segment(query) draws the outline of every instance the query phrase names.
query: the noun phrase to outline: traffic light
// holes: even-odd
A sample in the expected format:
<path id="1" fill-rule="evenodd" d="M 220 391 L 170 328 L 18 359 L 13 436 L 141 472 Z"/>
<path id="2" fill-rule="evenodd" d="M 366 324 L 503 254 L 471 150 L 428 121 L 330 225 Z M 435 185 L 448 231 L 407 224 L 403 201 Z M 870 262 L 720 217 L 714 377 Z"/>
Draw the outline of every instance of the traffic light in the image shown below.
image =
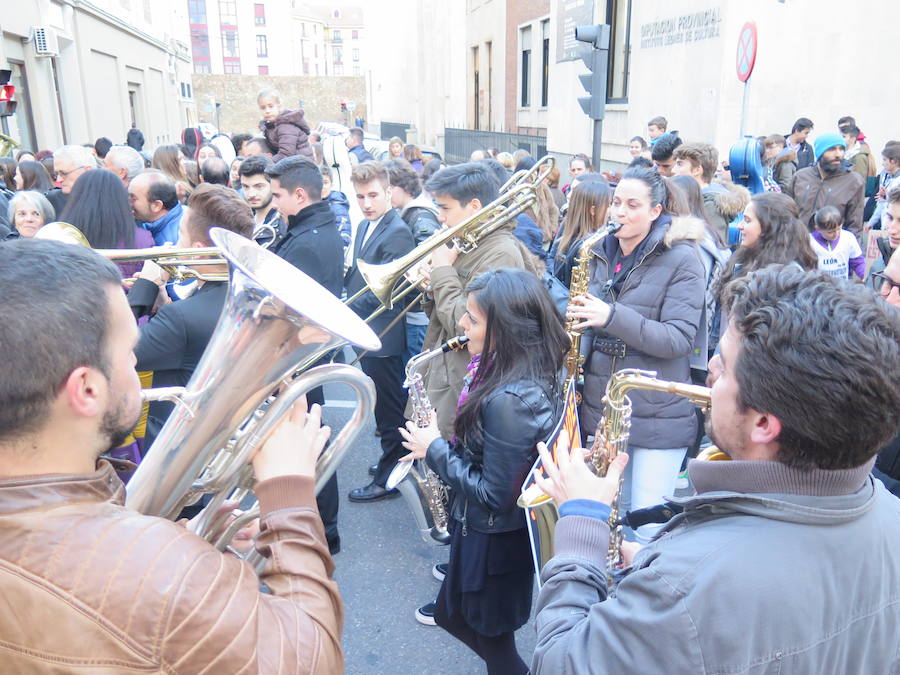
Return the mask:
<path id="1" fill-rule="evenodd" d="M 604 118 L 606 101 L 607 83 L 608 57 L 610 37 L 610 26 L 606 24 L 575 27 L 575 36 L 577 41 L 585 42 L 591 45 L 590 51 L 582 55 L 582 60 L 591 72 L 587 74 L 579 75 L 580 82 L 589 95 L 578 99 L 583 111 L 593 120 L 600 120 Z"/>
<path id="2" fill-rule="evenodd" d="M 8 83 L 11 77 L 11 70 L 0 70 L 0 117 L 5 117 L 13 115 L 16 111 L 17 103 L 14 99 L 15 91 L 15 86 Z"/>
<path id="3" fill-rule="evenodd" d="M 343 113 L 347 113 L 348 111 L 347 105 L 345 101 L 341 101 L 341 112 Z"/>

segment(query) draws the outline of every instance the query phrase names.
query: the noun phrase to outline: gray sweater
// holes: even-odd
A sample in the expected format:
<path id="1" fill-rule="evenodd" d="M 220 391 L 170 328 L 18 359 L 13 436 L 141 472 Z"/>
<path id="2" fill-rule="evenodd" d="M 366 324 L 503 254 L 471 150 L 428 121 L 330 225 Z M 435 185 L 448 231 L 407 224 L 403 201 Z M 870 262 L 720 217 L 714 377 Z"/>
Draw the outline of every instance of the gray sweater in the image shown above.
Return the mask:
<path id="1" fill-rule="evenodd" d="M 538 640 L 532 664 L 532 673 L 700 674 L 777 673 L 803 674 L 900 673 L 900 502 L 869 476 L 872 462 L 851 470 L 799 472 L 776 462 L 705 462 L 693 460 L 688 468 L 698 495 L 674 500 L 685 506 L 636 557 L 612 599 L 606 593 L 605 555 L 609 530 L 604 521 L 581 516 L 562 517 L 555 532 L 556 556 L 544 567 L 536 617 Z"/>

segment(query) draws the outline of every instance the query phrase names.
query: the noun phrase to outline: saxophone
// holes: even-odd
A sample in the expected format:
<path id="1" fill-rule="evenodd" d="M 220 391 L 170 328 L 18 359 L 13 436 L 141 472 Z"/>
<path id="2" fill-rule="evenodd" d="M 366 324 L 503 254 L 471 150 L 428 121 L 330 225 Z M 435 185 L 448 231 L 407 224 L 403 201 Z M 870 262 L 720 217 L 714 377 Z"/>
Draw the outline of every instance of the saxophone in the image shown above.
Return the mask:
<path id="1" fill-rule="evenodd" d="M 414 460 L 407 462 L 398 462 L 387 479 L 385 486 L 389 489 L 397 488 L 407 501 L 423 539 L 427 542 L 431 540 L 444 544 L 449 543 L 449 536 L 447 532 L 448 516 L 447 512 L 448 496 L 447 487 L 435 472 L 429 468 L 424 460 Z M 412 421 L 420 428 L 428 425 L 433 411 L 420 370 L 422 366 L 434 358 L 448 352 L 461 350 L 469 340 L 464 336 L 456 336 L 436 348 L 413 357 L 406 366 L 404 387 L 408 389 L 413 405 Z M 409 476 L 412 480 L 405 480 Z"/>
<path id="2" fill-rule="evenodd" d="M 710 402 L 710 390 L 706 387 L 656 379 L 656 372 L 633 369 L 623 369 L 614 373 L 608 382 L 603 402 L 603 414 L 594 435 L 594 440 L 588 454 L 595 473 L 599 476 L 605 476 L 612 461 L 621 453 L 626 453 L 630 433 L 632 405 L 626 393 L 633 389 L 649 390 L 669 393 L 687 398 L 706 412 Z M 611 510 L 608 522 L 610 530 L 607 552 L 607 581 L 610 594 L 614 594 L 616 571 L 622 566 L 621 547 L 623 540 L 623 527 L 619 515 L 619 498 L 623 485 L 624 474 L 620 477 L 617 493 L 610 506 Z"/>
<path id="3" fill-rule="evenodd" d="M 710 402 L 710 390 L 705 387 L 656 379 L 656 372 L 633 369 L 623 369 L 614 373 L 608 382 L 603 401 L 603 411 L 588 457 L 593 470 L 599 476 L 605 476 L 611 463 L 619 453 L 627 452 L 631 424 L 632 404 L 626 393 L 633 389 L 660 391 L 684 397 L 703 409 L 707 409 Z M 541 568 L 554 554 L 554 531 L 559 517 L 557 505 L 544 494 L 537 485 L 532 485 L 522 495 L 519 504 L 524 507 L 529 507 L 536 521 L 535 529 L 539 542 Z M 619 489 L 612 503 L 608 522 L 610 530 L 606 559 L 607 571 L 607 582 L 610 595 L 614 595 L 618 572 L 622 562 L 620 552 L 623 536 L 623 528 L 620 521 L 618 504 L 622 486 L 621 477 Z M 720 454 L 704 459 L 722 459 L 727 457 Z"/>
<path id="4" fill-rule="evenodd" d="M 594 245 L 608 235 L 616 232 L 622 225 L 618 223 L 610 223 L 606 227 L 584 239 L 579 248 L 571 274 L 569 290 L 570 304 L 571 298 L 586 295 L 589 289 L 590 275 L 589 265 Z M 571 346 L 565 357 L 565 365 L 567 373 L 567 380 L 573 380 L 577 383 L 580 377 L 584 358 L 580 352 L 580 346 L 582 333 L 573 328 L 580 320 L 566 316 L 565 329 L 570 338 Z M 580 393 L 578 399 L 580 403 Z"/>

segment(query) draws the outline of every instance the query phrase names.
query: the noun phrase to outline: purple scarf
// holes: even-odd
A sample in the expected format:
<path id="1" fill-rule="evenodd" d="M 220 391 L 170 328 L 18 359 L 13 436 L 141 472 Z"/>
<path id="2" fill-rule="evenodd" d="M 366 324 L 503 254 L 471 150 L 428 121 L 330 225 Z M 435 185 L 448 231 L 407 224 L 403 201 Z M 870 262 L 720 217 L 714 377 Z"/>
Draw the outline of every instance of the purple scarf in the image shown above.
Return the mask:
<path id="1" fill-rule="evenodd" d="M 476 374 L 481 358 L 481 354 L 473 355 L 466 368 L 467 372 L 463 379 L 464 385 L 457 400 L 457 411 L 459 410 L 467 399 L 471 388 L 472 382 Z"/>

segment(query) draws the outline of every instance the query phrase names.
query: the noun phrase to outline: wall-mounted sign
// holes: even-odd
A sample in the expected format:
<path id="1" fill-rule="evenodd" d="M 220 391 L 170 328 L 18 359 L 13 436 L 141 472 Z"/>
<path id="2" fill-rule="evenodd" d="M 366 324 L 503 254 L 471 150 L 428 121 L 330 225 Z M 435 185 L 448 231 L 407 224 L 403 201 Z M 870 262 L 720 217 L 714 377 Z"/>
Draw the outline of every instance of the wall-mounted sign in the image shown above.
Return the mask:
<path id="1" fill-rule="evenodd" d="M 721 11 L 719 7 L 644 23 L 640 30 L 640 49 L 663 47 L 695 42 L 720 37 Z"/>
<path id="2" fill-rule="evenodd" d="M 582 53 L 585 49 L 584 44 L 575 41 L 575 26 L 592 25 L 596 23 L 594 16 L 594 0 L 557 0 L 557 62 L 576 60 L 580 59 Z"/>

